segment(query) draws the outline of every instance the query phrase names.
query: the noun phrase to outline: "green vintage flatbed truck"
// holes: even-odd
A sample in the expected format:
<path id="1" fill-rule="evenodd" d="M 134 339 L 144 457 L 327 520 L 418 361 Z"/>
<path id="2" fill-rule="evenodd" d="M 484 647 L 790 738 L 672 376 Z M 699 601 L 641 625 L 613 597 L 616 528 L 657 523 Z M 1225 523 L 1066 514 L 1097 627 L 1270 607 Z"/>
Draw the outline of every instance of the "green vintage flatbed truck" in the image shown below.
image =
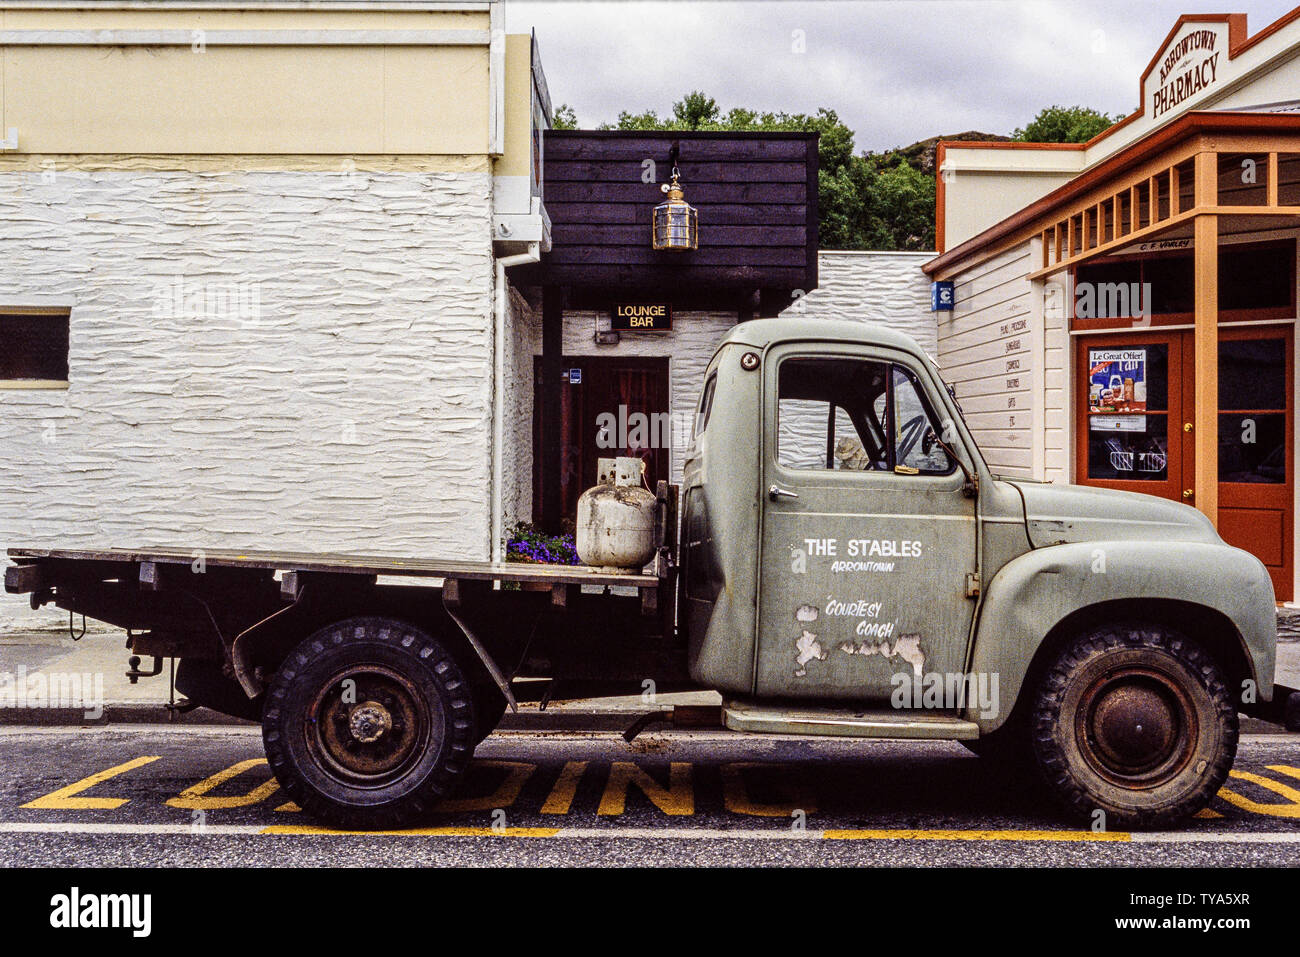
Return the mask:
<path id="1" fill-rule="evenodd" d="M 681 490 L 660 485 L 656 508 L 657 554 L 645 568 L 614 575 L 591 569 L 430 559 L 164 549 L 10 549 L 5 589 L 123 627 L 134 655 L 154 657 L 153 675 L 175 657 L 177 686 L 193 703 L 261 721 L 269 763 L 284 789 L 309 813 L 342 827 L 389 827 L 416 823 L 454 789 L 478 744 L 519 700 L 716 688 L 723 695 L 722 723 L 744 733 L 959 740 L 1004 774 L 1034 767 L 1073 815 L 1113 827 L 1167 827 L 1202 809 L 1224 781 L 1236 753 L 1239 711 L 1282 722 L 1298 699 L 1274 684 L 1275 602 L 1269 575 L 1256 557 L 1223 543 L 1205 517 L 1190 507 L 1147 496 L 1000 478 L 990 472 L 938 372 L 913 340 L 887 329 L 847 322 L 773 319 L 741 323 L 725 337 L 707 369 Z"/>

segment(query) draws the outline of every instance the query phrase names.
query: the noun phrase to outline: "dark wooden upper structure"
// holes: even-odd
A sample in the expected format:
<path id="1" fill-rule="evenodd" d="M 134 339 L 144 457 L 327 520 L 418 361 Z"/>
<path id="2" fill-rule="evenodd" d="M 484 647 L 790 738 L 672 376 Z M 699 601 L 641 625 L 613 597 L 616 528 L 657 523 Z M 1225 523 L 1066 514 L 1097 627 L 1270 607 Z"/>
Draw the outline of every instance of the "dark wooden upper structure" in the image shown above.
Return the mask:
<path id="1" fill-rule="evenodd" d="M 543 202 L 552 223 L 552 249 L 538 263 L 511 271 L 515 283 L 565 288 L 566 304 L 574 308 L 605 308 L 611 301 L 641 298 L 672 302 L 675 309 L 737 309 L 743 317 L 779 312 L 796 296 L 816 288 L 818 235 L 817 133 L 652 132 L 632 131 L 547 131 L 543 146 Z M 669 180 L 675 158 L 687 200 L 699 210 L 699 249 L 687 252 L 654 251 L 651 242 L 652 211 L 665 197 L 659 186 Z"/>
<path id="2" fill-rule="evenodd" d="M 542 309 L 542 348 L 538 381 L 538 426 L 535 437 L 539 475 L 559 477 L 562 469 L 563 310 L 605 310 L 617 302 L 669 303 L 674 312 L 705 311 L 735 312 L 738 321 L 777 314 L 797 298 L 816 288 L 818 279 L 818 133 L 752 133 L 657 131 L 547 131 L 543 138 L 543 202 L 551 223 L 552 246 L 538 262 L 510 268 L 512 284 L 540 294 Z M 660 186 L 670 180 L 675 162 L 687 201 L 699 210 L 699 248 L 689 251 L 655 251 L 652 246 L 653 211 L 666 197 Z M 542 480 L 535 501 L 540 526 L 557 532 L 564 509 L 560 480 Z"/>

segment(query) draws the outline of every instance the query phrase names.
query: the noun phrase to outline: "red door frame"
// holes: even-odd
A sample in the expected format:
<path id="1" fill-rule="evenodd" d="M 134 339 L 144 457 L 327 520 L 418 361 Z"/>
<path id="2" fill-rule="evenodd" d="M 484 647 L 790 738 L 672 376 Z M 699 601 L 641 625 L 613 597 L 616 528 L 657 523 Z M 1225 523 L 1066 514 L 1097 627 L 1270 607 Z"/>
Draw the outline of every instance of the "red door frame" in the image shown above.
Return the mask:
<path id="1" fill-rule="evenodd" d="M 1075 480 L 1077 484 L 1146 493 L 1181 500 L 1183 490 L 1189 487 L 1184 481 L 1191 477 L 1190 439 L 1183 430 L 1184 423 L 1190 421 L 1192 405 L 1190 390 L 1192 378 L 1190 341 L 1184 333 L 1153 328 L 1143 333 L 1081 335 L 1076 337 L 1075 348 Z M 1147 414 L 1165 414 L 1167 434 L 1167 478 L 1164 482 L 1093 479 L 1087 476 L 1089 421 L 1086 398 L 1089 378 L 1087 353 L 1090 348 L 1128 348 L 1152 344 L 1168 346 L 1168 410 L 1163 413 L 1155 409 Z"/>
<path id="2" fill-rule="evenodd" d="M 1191 431 L 1194 407 L 1193 330 L 1165 330 L 1155 327 L 1140 333 L 1108 334 L 1104 332 L 1076 336 L 1073 400 L 1075 407 L 1075 480 L 1077 484 L 1141 492 L 1195 504 L 1190 493 L 1195 484 L 1194 440 Z M 1091 348 L 1122 348 L 1145 344 L 1167 344 L 1168 356 L 1167 480 L 1163 482 L 1092 479 L 1088 477 L 1087 351 Z M 1286 483 L 1219 483 L 1219 508 L 1237 511 L 1224 539 L 1249 549 L 1255 539 L 1255 530 L 1239 521 L 1242 510 L 1280 511 L 1283 515 L 1281 564 L 1268 565 L 1278 600 L 1290 600 L 1293 594 L 1294 554 L 1294 327 L 1289 324 L 1254 326 L 1220 324 L 1219 341 L 1278 338 L 1284 341 L 1286 372 Z M 1238 412 L 1278 410 L 1232 410 Z"/>

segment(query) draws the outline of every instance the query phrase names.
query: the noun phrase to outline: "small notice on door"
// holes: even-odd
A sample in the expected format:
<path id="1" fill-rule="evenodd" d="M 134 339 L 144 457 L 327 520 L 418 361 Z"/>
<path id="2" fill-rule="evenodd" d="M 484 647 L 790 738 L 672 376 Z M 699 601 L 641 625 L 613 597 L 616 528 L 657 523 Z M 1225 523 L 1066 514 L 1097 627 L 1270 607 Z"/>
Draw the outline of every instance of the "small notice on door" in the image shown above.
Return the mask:
<path id="1" fill-rule="evenodd" d="M 1089 377 L 1088 412 L 1093 413 L 1122 413 L 1145 412 L 1147 399 L 1146 364 L 1147 349 L 1143 348 L 1126 349 L 1088 349 Z"/>
<path id="2" fill-rule="evenodd" d="M 1145 415 L 1096 415 L 1089 418 L 1090 430 L 1096 432 L 1126 432 L 1145 433 L 1147 428 Z"/>

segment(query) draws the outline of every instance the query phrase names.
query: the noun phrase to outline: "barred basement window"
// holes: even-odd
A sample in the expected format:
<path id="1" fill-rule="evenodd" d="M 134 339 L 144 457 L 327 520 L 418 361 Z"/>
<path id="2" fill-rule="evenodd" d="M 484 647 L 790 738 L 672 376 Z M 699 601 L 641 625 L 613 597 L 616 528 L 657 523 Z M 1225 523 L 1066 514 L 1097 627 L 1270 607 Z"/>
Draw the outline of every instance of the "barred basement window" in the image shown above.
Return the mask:
<path id="1" fill-rule="evenodd" d="M 67 383 L 69 372 L 69 313 L 35 309 L 28 311 L 19 309 L 0 312 L 0 388 L 59 386 Z"/>

